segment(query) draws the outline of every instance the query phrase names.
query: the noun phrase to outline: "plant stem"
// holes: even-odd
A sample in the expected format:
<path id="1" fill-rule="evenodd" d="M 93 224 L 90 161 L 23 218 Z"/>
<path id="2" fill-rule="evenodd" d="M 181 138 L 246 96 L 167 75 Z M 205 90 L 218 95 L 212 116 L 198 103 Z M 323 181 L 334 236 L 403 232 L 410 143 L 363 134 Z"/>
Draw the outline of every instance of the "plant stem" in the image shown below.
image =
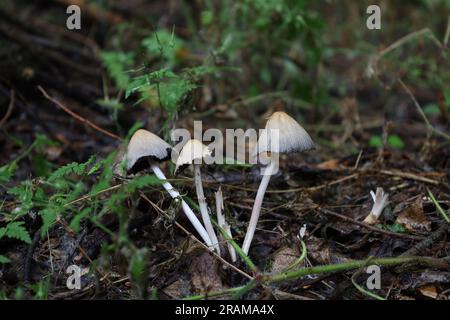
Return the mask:
<path id="1" fill-rule="evenodd" d="M 448 223 L 450 223 L 450 219 L 445 211 L 440 205 L 428 187 L 427 189 L 429 196 L 431 199 L 437 210 L 441 215 L 444 220 Z"/>
<path id="2" fill-rule="evenodd" d="M 218 243 L 218 239 L 213 228 L 209 214 L 205 196 L 204 195 L 201 176 L 200 165 L 194 163 L 194 177 L 197 195 L 198 201 L 203 222 L 205 226 L 207 232 L 212 242 L 214 247 L 220 257 L 220 248 Z"/>
<path id="3" fill-rule="evenodd" d="M 359 268 L 363 266 L 367 263 L 367 259 L 363 260 L 357 260 L 344 263 L 312 267 L 278 274 L 271 276 L 267 276 L 267 281 L 272 282 L 279 282 L 294 279 L 302 276 L 315 274 L 319 274 L 342 271 L 354 269 Z M 423 263 L 427 264 L 431 264 L 438 260 L 442 261 L 441 259 L 437 259 L 425 257 L 396 257 L 394 258 L 375 258 L 371 260 L 371 264 L 375 265 L 384 266 L 389 266 L 396 265 L 413 262 Z"/>
<path id="4" fill-rule="evenodd" d="M 227 232 L 219 225 L 213 221 L 215 224 L 217 228 L 221 233 L 227 242 L 234 248 L 237 253 L 242 259 L 247 266 L 254 272 L 258 272 L 258 268 L 256 266 L 251 260 L 243 251 L 240 247 L 232 238 L 228 236 Z"/>
<path id="5" fill-rule="evenodd" d="M 271 160 L 270 164 L 267 166 L 265 174 L 262 179 L 259 186 L 252 211 L 251 217 L 243 244 L 242 249 L 247 255 L 255 232 L 258 220 L 260 215 L 261 207 L 267 187 L 269 183 L 271 176 L 272 169 L 274 168 L 275 163 Z"/>
<path id="6" fill-rule="evenodd" d="M 205 242 L 208 247 L 212 247 L 213 245 L 211 240 L 209 237 L 207 232 L 192 210 L 186 202 L 182 200 L 178 191 L 174 189 L 172 185 L 168 181 L 164 174 L 158 166 L 152 163 L 151 168 L 155 174 L 160 180 L 164 181 L 162 184 L 163 186 L 173 199 L 180 199 L 181 201 L 183 210 L 186 215 L 196 230 Z"/>
<path id="7" fill-rule="evenodd" d="M 301 269 L 299 270 L 288 272 L 283 272 L 272 275 L 269 274 L 261 276 L 259 281 L 251 280 L 245 284 L 245 285 L 220 291 L 208 293 L 207 295 L 201 295 L 186 297 L 185 300 L 197 300 L 204 299 L 208 297 L 213 297 L 242 292 L 241 290 L 248 288 L 252 284 L 252 288 L 259 284 L 267 284 L 296 279 L 303 276 L 310 275 L 315 275 L 342 271 L 346 271 L 363 267 L 367 264 L 367 259 L 363 260 L 357 260 L 339 264 L 326 265 Z M 418 263 L 426 266 L 445 269 L 450 269 L 450 261 L 449 257 L 443 258 L 419 257 L 416 256 L 402 257 L 388 258 L 374 258 L 370 260 L 370 265 L 387 266 L 391 266 L 400 265 L 408 263 Z"/>

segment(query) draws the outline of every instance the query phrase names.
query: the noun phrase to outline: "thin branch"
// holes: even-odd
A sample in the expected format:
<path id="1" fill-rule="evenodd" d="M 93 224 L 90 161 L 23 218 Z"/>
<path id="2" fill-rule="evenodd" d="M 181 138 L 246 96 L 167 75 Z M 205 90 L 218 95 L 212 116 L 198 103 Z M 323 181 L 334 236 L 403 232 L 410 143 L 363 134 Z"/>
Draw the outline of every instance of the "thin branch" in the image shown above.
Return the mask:
<path id="1" fill-rule="evenodd" d="M 10 97 L 10 102 L 6 113 L 2 119 L 0 121 L 0 128 L 2 128 L 2 127 L 9 117 L 11 115 L 13 107 L 14 107 L 15 103 L 15 92 L 12 88 L 11 90 Z"/>
<path id="2" fill-rule="evenodd" d="M 357 225 L 369 230 L 379 233 L 398 238 L 402 238 L 419 241 L 424 239 L 424 237 L 419 236 L 415 236 L 401 233 L 397 233 L 385 230 L 360 222 L 341 214 L 322 208 L 320 208 L 319 211 L 328 215 L 331 215 L 336 217 L 347 222 L 350 222 Z"/>
<path id="3" fill-rule="evenodd" d="M 418 112 L 421 116 L 427 127 L 430 131 L 443 137 L 449 140 L 450 140 L 450 135 L 447 134 L 433 127 L 426 116 L 419 103 L 411 91 L 404 83 L 399 77 L 398 81 L 405 91 L 410 97 L 414 104 Z"/>
<path id="4" fill-rule="evenodd" d="M 88 120 L 80 116 L 65 106 L 53 97 L 49 96 L 47 92 L 40 86 L 38 86 L 39 91 L 44 95 L 44 97 L 55 104 L 63 110 L 74 118 L 81 122 L 102 133 L 117 140 L 122 141 L 122 138 L 115 134 L 108 131 L 107 130 L 100 127 Z"/>

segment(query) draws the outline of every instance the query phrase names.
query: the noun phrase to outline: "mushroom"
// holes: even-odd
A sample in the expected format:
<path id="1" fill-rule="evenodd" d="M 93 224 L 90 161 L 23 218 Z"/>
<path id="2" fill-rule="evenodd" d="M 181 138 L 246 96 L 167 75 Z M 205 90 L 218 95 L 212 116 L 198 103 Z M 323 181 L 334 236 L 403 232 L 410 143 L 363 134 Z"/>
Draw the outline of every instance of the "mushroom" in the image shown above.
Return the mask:
<path id="1" fill-rule="evenodd" d="M 384 209 L 387 206 L 388 202 L 388 193 L 384 192 L 383 188 L 377 187 L 376 189 L 376 193 L 370 190 L 370 194 L 374 203 L 372 208 L 369 214 L 364 220 L 363 222 L 372 225 L 376 224 Z"/>
<path id="2" fill-rule="evenodd" d="M 128 144 L 126 156 L 126 169 L 129 174 L 139 172 L 149 165 L 157 178 L 163 181 L 163 186 L 173 199 L 180 199 L 180 194 L 168 181 L 161 169 L 159 168 L 158 163 L 163 161 L 169 159 L 171 152 L 171 146 L 159 137 L 156 135 L 146 130 L 139 129 L 132 136 Z M 181 199 L 182 209 L 194 227 L 201 237 L 210 248 L 212 246 L 212 242 L 207 232 L 192 210 L 185 201 Z"/>
<path id="3" fill-rule="evenodd" d="M 299 125 L 294 119 L 284 112 L 274 112 L 267 121 L 264 132 L 259 138 L 257 146 L 258 148 L 257 153 L 261 159 L 266 159 L 270 161 L 265 168 L 262 180 L 261 180 L 254 203 L 250 220 L 242 249 L 247 255 L 251 244 L 259 217 L 265 192 L 270 180 L 271 175 L 277 172 L 278 166 L 278 158 L 280 153 L 300 152 L 313 149 L 315 146 L 311 138 L 304 128 Z"/>
<path id="4" fill-rule="evenodd" d="M 192 164 L 194 169 L 194 178 L 198 201 L 203 222 L 210 238 L 216 251 L 220 256 L 220 248 L 218 243 L 218 239 L 216 235 L 210 218 L 206 201 L 204 194 L 202 182 L 200 166 L 204 157 L 212 155 L 208 147 L 202 144 L 199 140 L 191 139 L 183 147 L 176 162 L 175 174 L 179 173 L 184 168 Z"/>

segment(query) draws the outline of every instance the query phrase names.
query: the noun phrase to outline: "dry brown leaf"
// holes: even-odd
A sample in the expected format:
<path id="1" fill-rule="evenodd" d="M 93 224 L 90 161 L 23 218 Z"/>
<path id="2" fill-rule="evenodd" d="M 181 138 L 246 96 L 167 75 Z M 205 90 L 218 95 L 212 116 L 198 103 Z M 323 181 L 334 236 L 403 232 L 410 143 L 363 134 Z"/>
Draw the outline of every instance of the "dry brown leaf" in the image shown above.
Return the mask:
<path id="1" fill-rule="evenodd" d="M 276 252 L 274 255 L 274 258 L 272 266 L 272 272 L 275 273 L 279 272 L 290 266 L 299 256 L 299 252 L 295 248 L 289 247 L 284 247 Z"/>
<path id="2" fill-rule="evenodd" d="M 435 299 L 437 298 L 438 294 L 436 287 L 433 285 L 426 285 L 420 288 L 419 287 L 419 292 L 423 295 L 430 298 Z"/>
<path id="3" fill-rule="evenodd" d="M 339 168 L 339 160 L 337 159 L 333 159 L 326 161 L 319 164 L 317 166 L 318 169 L 327 170 L 334 170 Z"/>
<path id="4" fill-rule="evenodd" d="M 421 203 L 416 202 L 401 212 L 397 217 L 396 222 L 404 226 L 407 230 L 412 231 L 431 231 L 431 222 L 426 216 L 423 211 Z"/>
<path id="5" fill-rule="evenodd" d="M 224 289 L 221 278 L 219 274 L 219 263 L 210 253 L 206 252 L 202 252 L 201 254 L 194 257 L 190 266 L 189 271 L 191 275 L 192 290 L 197 293 L 204 293 L 208 292 L 217 291 Z"/>

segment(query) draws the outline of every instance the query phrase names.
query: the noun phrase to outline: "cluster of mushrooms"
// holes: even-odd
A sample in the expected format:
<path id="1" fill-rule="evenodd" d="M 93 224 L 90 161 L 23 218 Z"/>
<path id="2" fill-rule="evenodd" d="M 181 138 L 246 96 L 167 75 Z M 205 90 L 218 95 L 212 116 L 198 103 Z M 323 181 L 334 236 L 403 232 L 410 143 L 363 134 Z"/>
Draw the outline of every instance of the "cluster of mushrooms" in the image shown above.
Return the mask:
<path id="1" fill-rule="evenodd" d="M 168 181 L 158 164 L 171 158 L 172 147 L 158 136 L 146 130 L 140 129 L 130 139 L 126 153 L 126 168 L 128 174 L 134 174 L 149 166 L 157 178 L 161 180 L 162 185 L 172 198 L 181 201 L 181 208 L 206 245 L 221 256 L 219 241 L 212 223 L 208 206 L 203 190 L 200 166 L 201 160 L 212 154 L 209 148 L 197 140 L 191 139 L 182 148 L 176 162 L 175 175 L 188 166 L 193 165 L 194 177 L 198 203 L 200 210 L 202 223 L 191 208 L 182 198 L 179 193 Z M 266 134 L 260 136 L 253 155 L 266 160 L 265 169 L 254 203 L 249 224 L 242 247 L 243 251 L 248 254 L 258 221 L 265 192 L 271 177 L 277 167 L 278 157 L 280 153 L 300 152 L 313 149 L 315 145 L 308 133 L 294 119 L 284 112 L 274 112 L 267 121 L 265 128 Z M 231 239 L 231 228 L 226 222 L 222 212 L 223 206 L 220 188 L 216 195 L 216 203 L 217 225 L 223 229 Z M 228 244 L 231 260 L 236 261 L 236 254 L 232 246 Z M 276 136 L 270 133 L 276 132 Z"/>

